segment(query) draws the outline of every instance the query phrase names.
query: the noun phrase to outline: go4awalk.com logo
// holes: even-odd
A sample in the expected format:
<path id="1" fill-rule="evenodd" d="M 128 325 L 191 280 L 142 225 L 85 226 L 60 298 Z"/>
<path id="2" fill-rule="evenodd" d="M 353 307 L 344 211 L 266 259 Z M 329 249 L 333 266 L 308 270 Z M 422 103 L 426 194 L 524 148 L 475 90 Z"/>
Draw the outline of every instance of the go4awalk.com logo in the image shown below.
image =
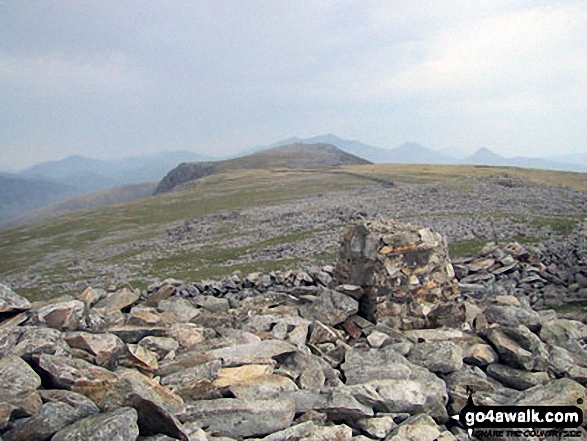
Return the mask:
<path id="1" fill-rule="evenodd" d="M 466 405 L 459 414 L 452 417 L 467 429 L 470 437 L 474 436 L 479 438 L 492 437 L 496 438 L 503 437 L 519 437 L 523 439 L 534 437 L 581 437 L 581 430 L 579 429 L 583 422 L 583 412 L 578 406 L 478 406 L 473 403 L 472 397 L 470 395 Z"/>

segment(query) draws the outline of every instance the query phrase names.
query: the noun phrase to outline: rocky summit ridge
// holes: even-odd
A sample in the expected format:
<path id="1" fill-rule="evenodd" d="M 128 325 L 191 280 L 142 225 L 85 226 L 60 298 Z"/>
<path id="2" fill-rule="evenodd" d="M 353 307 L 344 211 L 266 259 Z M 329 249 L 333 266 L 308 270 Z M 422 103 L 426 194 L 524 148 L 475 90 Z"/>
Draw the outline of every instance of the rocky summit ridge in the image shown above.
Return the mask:
<path id="1" fill-rule="evenodd" d="M 159 183 L 154 194 L 164 193 L 176 189 L 184 188 L 191 183 L 210 175 L 240 169 L 268 169 L 272 168 L 299 169 L 311 169 L 352 165 L 360 165 L 371 164 L 371 162 L 346 152 L 330 144 L 322 143 L 307 144 L 299 143 L 293 143 L 258 152 L 244 156 L 221 161 L 182 163 L 170 171 Z"/>
<path id="2" fill-rule="evenodd" d="M 349 227 L 343 236 L 338 264 L 309 271 L 233 274 L 219 281 L 183 282 L 171 279 L 155 283 L 140 293 L 129 285 L 102 289 L 89 287 L 79 294 L 32 304 L 5 285 L 0 285 L 0 435 L 2 440 L 154 440 L 226 441 L 248 439 L 271 441 L 468 440 L 470 435 L 450 418 L 465 406 L 470 391 L 476 405 L 577 405 L 587 414 L 587 328 L 581 316 L 544 308 L 571 306 L 581 301 L 587 282 L 575 269 L 585 265 L 585 229 L 553 251 L 517 243 L 489 244 L 477 256 L 450 261 L 443 236 L 427 228 L 386 221 L 363 221 Z"/>

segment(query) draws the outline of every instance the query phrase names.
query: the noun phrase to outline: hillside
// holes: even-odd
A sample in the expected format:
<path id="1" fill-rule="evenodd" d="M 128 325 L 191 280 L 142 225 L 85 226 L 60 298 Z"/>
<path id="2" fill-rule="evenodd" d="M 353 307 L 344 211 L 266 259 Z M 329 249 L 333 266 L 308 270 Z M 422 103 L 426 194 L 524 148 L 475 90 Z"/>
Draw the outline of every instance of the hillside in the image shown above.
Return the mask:
<path id="1" fill-rule="evenodd" d="M 155 194 L 163 193 L 177 188 L 189 182 L 197 180 L 210 175 L 231 170 L 248 169 L 313 169 L 351 165 L 360 165 L 369 164 L 369 161 L 347 153 L 332 145 L 319 143 L 312 144 L 295 143 L 262 151 L 245 156 L 221 161 L 201 163 L 184 163 L 172 170 L 165 176 L 156 189 Z"/>
<path id="2" fill-rule="evenodd" d="M 0 229 L 6 229 L 28 224 L 42 220 L 63 215 L 72 212 L 91 209 L 119 203 L 152 195 L 157 183 L 151 182 L 140 184 L 131 184 L 109 188 L 96 192 L 52 204 L 32 211 L 18 218 L 0 223 Z"/>
<path id="3" fill-rule="evenodd" d="M 173 277 L 180 280 L 199 280 L 226 276 L 238 270 L 244 273 L 292 268 L 332 262 L 336 255 L 339 234 L 346 225 L 359 219 L 389 218 L 428 225 L 446 236 L 455 255 L 464 255 L 483 246 L 496 230 L 499 237 L 533 243 L 550 238 L 564 238 L 587 214 L 587 181 L 584 174 L 505 168 L 466 166 L 428 166 L 399 164 L 395 165 L 365 165 L 310 169 L 241 169 L 215 173 L 199 181 L 197 186 L 101 208 L 73 213 L 0 232 L 0 279 L 31 299 L 45 298 L 76 292 L 88 285 L 103 287 L 113 283 L 129 283 L 143 288 L 159 278 Z"/>
<path id="4" fill-rule="evenodd" d="M 29 211 L 45 205 L 77 196 L 80 192 L 76 189 L 70 186 L 45 180 L 29 179 L 24 179 L 5 174 L 0 176 L 0 223 L 19 216 Z"/>

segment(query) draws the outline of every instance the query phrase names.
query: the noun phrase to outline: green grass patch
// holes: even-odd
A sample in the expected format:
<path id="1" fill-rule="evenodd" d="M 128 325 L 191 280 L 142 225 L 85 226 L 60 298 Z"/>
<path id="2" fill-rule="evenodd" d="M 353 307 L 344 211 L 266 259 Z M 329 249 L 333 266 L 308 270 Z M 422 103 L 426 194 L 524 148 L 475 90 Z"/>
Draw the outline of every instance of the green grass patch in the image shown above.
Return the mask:
<path id="1" fill-rule="evenodd" d="M 477 255 L 481 251 L 485 244 L 489 242 L 487 239 L 470 239 L 466 240 L 456 241 L 449 244 L 449 255 L 453 258 L 469 257 Z"/>

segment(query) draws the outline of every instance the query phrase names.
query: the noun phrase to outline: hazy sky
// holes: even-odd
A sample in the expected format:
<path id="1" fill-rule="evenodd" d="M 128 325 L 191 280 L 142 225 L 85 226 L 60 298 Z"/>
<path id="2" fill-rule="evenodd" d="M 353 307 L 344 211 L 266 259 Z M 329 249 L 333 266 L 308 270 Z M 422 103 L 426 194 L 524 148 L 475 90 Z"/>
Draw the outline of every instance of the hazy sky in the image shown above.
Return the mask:
<path id="1" fill-rule="evenodd" d="M 226 154 L 295 135 L 305 137 L 329 132 L 389 149 L 412 140 L 436 149 L 460 147 L 471 151 L 484 145 L 501 154 L 534 156 L 587 151 L 587 1 L 465 0 L 423 1 L 267 0 L 205 1 L 105 0 L 0 0 L 0 168 L 13 168 L 76 154 L 97 157 L 132 155 L 162 150 L 186 149 L 214 155 Z"/>

